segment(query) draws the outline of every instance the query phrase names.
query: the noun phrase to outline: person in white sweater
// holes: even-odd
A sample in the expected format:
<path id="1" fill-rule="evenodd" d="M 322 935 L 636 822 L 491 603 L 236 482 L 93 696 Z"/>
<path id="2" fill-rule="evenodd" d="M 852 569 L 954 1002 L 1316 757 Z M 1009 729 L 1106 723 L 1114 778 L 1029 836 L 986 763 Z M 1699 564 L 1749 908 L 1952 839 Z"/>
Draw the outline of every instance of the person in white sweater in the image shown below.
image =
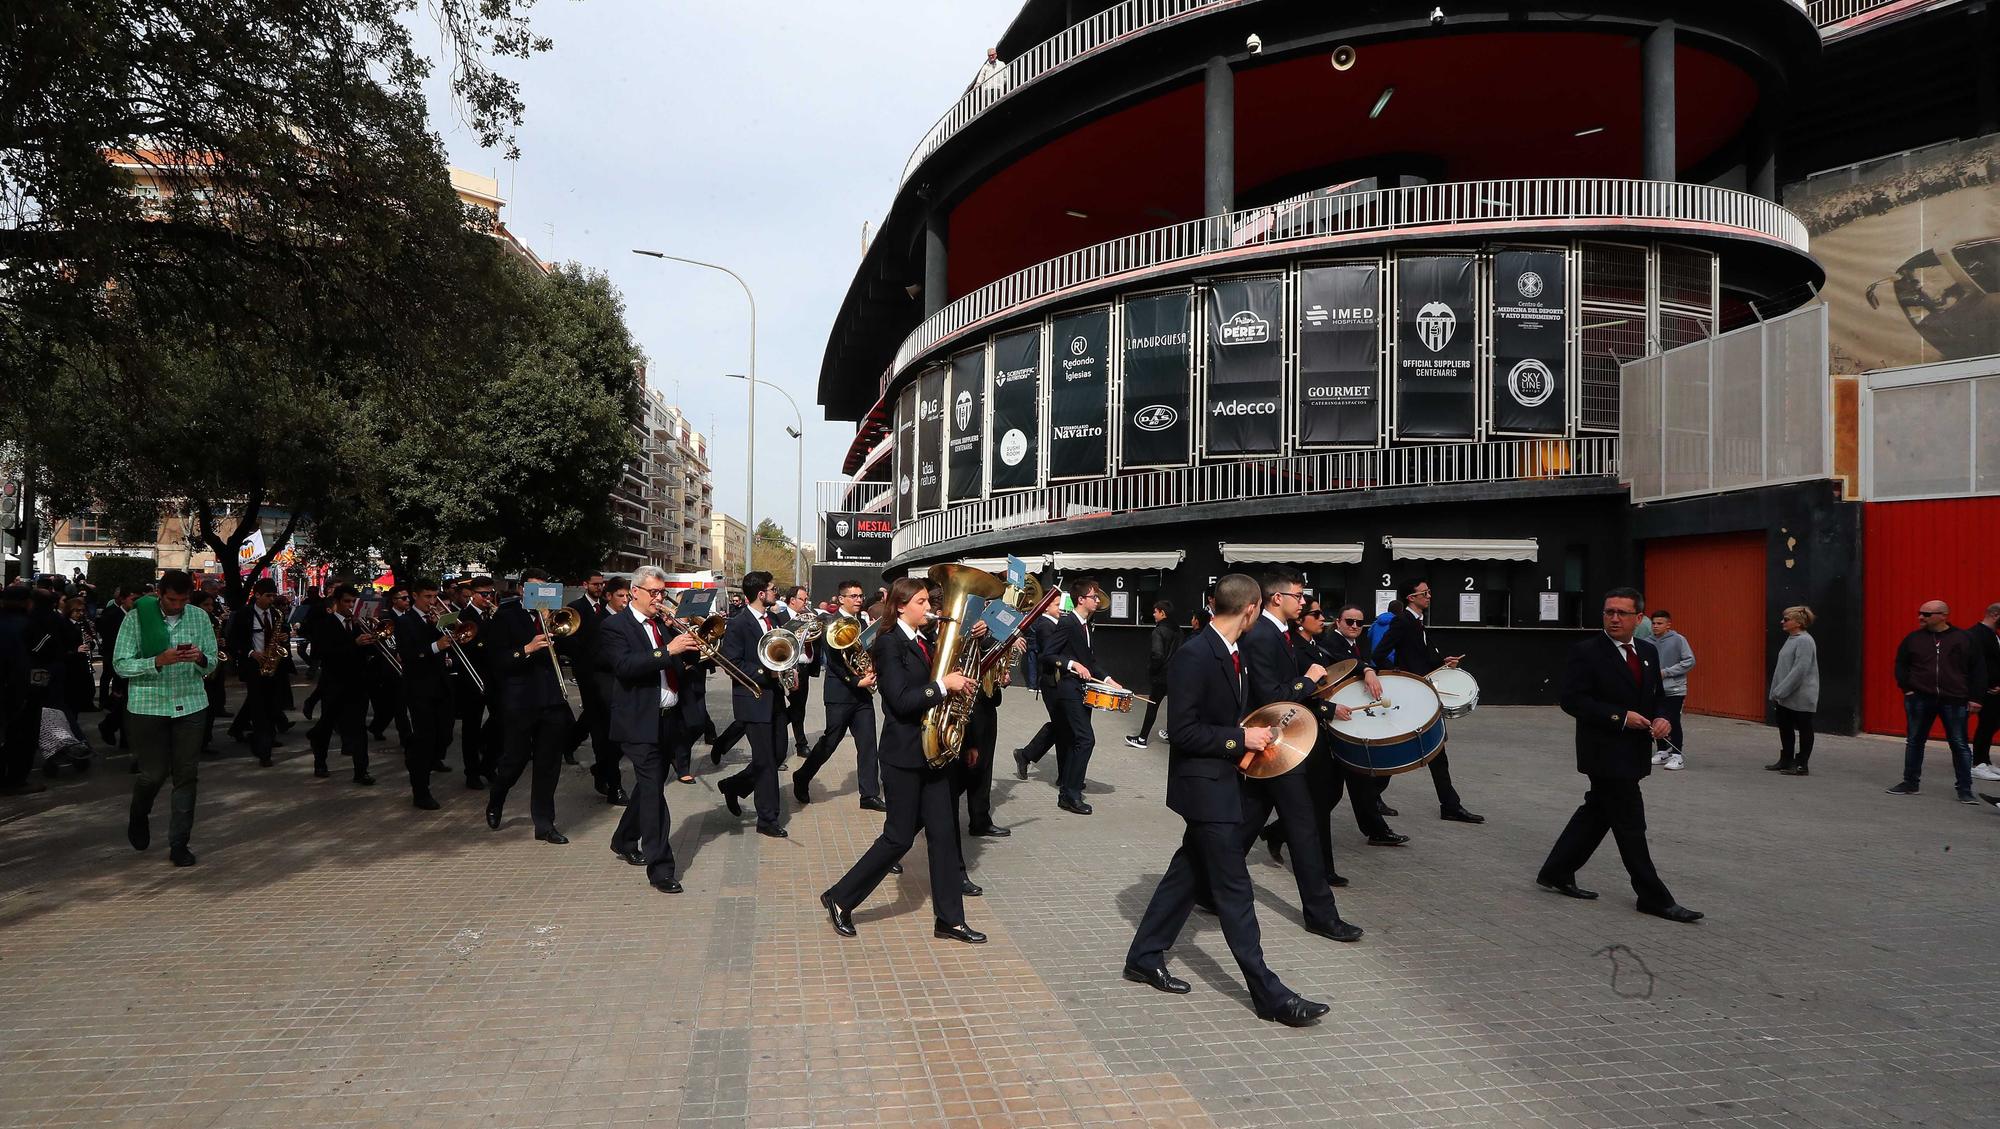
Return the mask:
<path id="1" fill-rule="evenodd" d="M 1686 748 L 1682 720 L 1686 700 L 1688 672 L 1694 668 L 1696 659 L 1685 636 L 1674 630 L 1671 613 L 1663 609 L 1651 613 L 1652 640 L 1657 650 L 1663 684 L 1662 715 L 1670 724 L 1669 735 L 1659 741 L 1651 763 L 1667 770 L 1682 770 L 1685 766 L 1684 752 Z"/>
<path id="2" fill-rule="evenodd" d="M 1778 656 L 1767 696 L 1774 705 L 1781 743 L 1780 760 L 1765 767 L 1789 776 L 1807 776 L 1814 740 L 1814 718 L 1819 696 L 1819 673 L 1815 642 L 1808 630 L 1816 618 L 1809 607 L 1793 605 L 1782 612 L 1781 627 L 1788 636 Z"/>

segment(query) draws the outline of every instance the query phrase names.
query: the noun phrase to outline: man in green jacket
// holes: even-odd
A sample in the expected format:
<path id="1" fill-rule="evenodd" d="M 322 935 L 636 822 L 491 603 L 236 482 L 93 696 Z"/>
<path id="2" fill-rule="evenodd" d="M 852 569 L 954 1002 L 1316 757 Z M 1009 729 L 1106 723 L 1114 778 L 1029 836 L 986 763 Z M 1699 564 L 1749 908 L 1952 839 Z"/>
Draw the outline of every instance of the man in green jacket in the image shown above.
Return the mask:
<path id="1" fill-rule="evenodd" d="M 150 844 L 150 815 L 155 798 L 170 774 L 173 784 L 169 833 L 170 860 L 177 866 L 193 866 L 197 860 L 189 848 L 196 802 L 198 761 L 207 726 L 208 695 L 205 678 L 216 670 L 218 649 L 212 621 L 206 613 L 188 607 L 194 583 L 186 571 L 169 570 L 160 577 L 157 596 L 141 598 L 121 626 L 113 654 L 114 673 L 127 681 L 125 727 L 138 769 L 130 810 L 127 837 L 135 849 L 144 851 Z"/>

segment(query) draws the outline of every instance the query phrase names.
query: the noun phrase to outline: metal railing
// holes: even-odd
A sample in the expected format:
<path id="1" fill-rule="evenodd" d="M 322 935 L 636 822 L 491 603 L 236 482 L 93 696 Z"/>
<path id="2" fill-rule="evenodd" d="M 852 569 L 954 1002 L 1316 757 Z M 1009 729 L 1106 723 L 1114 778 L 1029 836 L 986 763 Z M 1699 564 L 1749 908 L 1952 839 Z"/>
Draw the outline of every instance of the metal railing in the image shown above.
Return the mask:
<path id="1" fill-rule="evenodd" d="M 1810 0 L 1806 9 L 1816 25 L 1823 29 L 1882 8 L 1892 7 L 1919 8 L 1939 6 L 1935 0 L 1858 0 Z"/>
<path id="2" fill-rule="evenodd" d="M 1028 490 L 957 506 L 916 519 L 900 528 L 892 541 L 893 556 L 982 534 L 1063 521 L 1162 509 L 1162 520 L 1188 520 L 1179 507 L 1336 493 L 1349 490 L 1584 477 L 1617 479 L 1618 441 L 1608 437 L 1419 446 L 1338 452 L 1237 461 L 1169 470 L 1149 471 Z"/>
<path id="3" fill-rule="evenodd" d="M 1802 221 L 1777 204 L 1743 192 L 1702 185 L 1642 180 L 1568 178 L 1456 182 L 1306 198 L 1172 225 L 1081 248 L 1013 273 L 955 300 L 909 333 L 879 385 L 881 392 L 916 359 L 971 327 L 1049 297 L 1108 282 L 1119 276 L 1254 248 L 1274 248 L 1346 235 L 1478 223 L 1520 224 L 1540 220 L 1658 220 L 1724 230 L 1781 243 L 1803 253 L 1809 240 Z"/>
<path id="4" fill-rule="evenodd" d="M 817 480 L 815 488 L 817 513 L 824 514 L 830 512 L 859 512 L 885 509 L 889 501 L 891 484 L 884 482 L 860 482 L 847 479 Z"/>

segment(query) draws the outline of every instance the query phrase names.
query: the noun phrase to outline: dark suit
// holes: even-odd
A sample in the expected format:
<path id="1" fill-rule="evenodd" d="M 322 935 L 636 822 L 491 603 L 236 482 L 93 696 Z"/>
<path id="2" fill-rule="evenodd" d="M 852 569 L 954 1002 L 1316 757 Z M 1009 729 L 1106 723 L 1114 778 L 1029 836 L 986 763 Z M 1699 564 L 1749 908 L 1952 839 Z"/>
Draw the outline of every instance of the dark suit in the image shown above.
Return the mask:
<path id="1" fill-rule="evenodd" d="M 316 691 L 320 698 L 320 720 L 308 733 L 317 770 L 327 768 L 330 739 L 338 734 L 344 754 L 352 758 L 353 775 L 358 779 L 367 773 L 369 758 L 366 728 L 367 678 L 366 655 L 357 641 L 359 626 L 350 615 L 344 622 L 331 611 L 323 611 L 307 623 L 307 634 L 320 670 Z"/>
<path id="2" fill-rule="evenodd" d="M 879 769 L 877 762 L 877 724 L 874 689 L 861 689 L 846 652 L 829 652 L 823 657 L 826 673 L 824 696 L 826 728 L 794 775 L 794 786 L 799 787 L 801 781 L 810 782 L 836 750 L 844 737 L 851 733 L 856 747 L 857 781 L 861 798 L 880 798 Z"/>
<path id="3" fill-rule="evenodd" d="M 712 723 L 706 702 L 707 676 L 717 668 L 712 661 L 699 661 L 688 665 L 687 674 L 682 683 L 680 710 L 683 726 L 670 757 L 673 770 L 680 776 L 692 775 L 691 756 L 694 742 L 705 733 L 712 733 Z"/>
<path id="4" fill-rule="evenodd" d="M 468 785 L 491 775 L 498 748 L 485 739 L 486 697 L 475 685 L 470 670 L 453 667 L 454 701 L 460 729 L 460 746 Z M 488 644 L 487 631 L 491 624 L 491 617 L 468 602 L 458 612 L 460 622 L 476 625 L 479 630 L 472 640 L 459 646 L 465 662 L 482 678 L 490 680 L 491 672 L 486 658 Z"/>
<path id="5" fill-rule="evenodd" d="M 110 602 L 100 611 L 95 624 L 99 643 L 99 656 L 102 666 L 99 682 L 99 696 L 106 717 L 100 722 L 100 732 L 109 742 L 122 724 L 124 689 L 124 680 L 117 677 L 112 665 L 113 648 L 126 613 L 116 602 Z"/>
<path id="6" fill-rule="evenodd" d="M 500 750 L 489 790 L 489 808 L 501 808 L 510 789 L 532 764 L 530 812 L 539 835 L 555 830 L 555 792 L 561 765 L 561 755 L 573 718 L 551 653 L 545 649 L 530 653 L 524 648 L 541 632 L 536 620 L 518 599 L 511 599 L 497 608 L 482 636 L 488 639 L 486 652 L 491 666 L 488 687 L 501 737 Z"/>
<path id="7" fill-rule="evenodd" d="M 1425 623 L 1406 608 L 1396 615 L 1374 649 L 1378 667 L 1426 676 L 1443 665 L 1445 657 L 1429 644 Z M 1449 813 L 1462 810 L 1462 802 L 1451 780 L 1447 753 L 1442 748 L 1428 764 L 1442 813 Z M 1383 788 L 1387 786 L 1388 778 L 1383 778 Z"/>
<path id="8" fill-rule="evenodd" d="M 259 611 L 253 602 L 231 617 L 224 646 L 245 689 L 245 698 L 230 728 L 231 735 L 247 740 L 255 756 L 263 763 L 271 759 L 279 717 L 279 685 L 282 674 L 264 675 L 253 654 L 258 648 L 257 627 L 263 626 L 263 643 L 268 648 L 272 634 L 283 624 L 283 615 L 275 607 Z"/>
<path id="9" fill-rule="evenodd" d="M 1059 778 L 1067 752 L 1067 716 L 1050 692 L 1059 676 L 1051 651 L 1057 646 L 1055 637 L 1060 625 L 1060 618 L 1042 614 L 1025 629 L 1029 644 L 1030 666 L 1034 669 L 1041 700 L 1049 719 L 1020 751 L 1028 763 L 1037 763 L 1052 747 L 1058 749 Z"/>
<path id="10" fill-rule="evenodd" d="M 1043 662 L 1053 661 L 1060 672 L 1049 695 L 1052 720 L 1060 714 L 1061 722 L 1056 729 L 1059 798 L 1082 804 L 1089 760 L 1094 750 L 1095 739 L 1090 712 L 1082 700 L 1084 679 L 1068 670 L 1069 661 L 1077 662 L 1090 671 L 1093 679 L 1101 680 L 1106 672 L 1094 655 L 1088 625 L 1072 612 L 1064 614 L 1059 622 L 1047 631 L 1046 637 L 1053 643 L 1053 654 L 1045 649 Z"/>
<path id="11" fill-rule="evenodd" d="M 785 720 L 781 692 L 774 676 L 757 661 L 757 644 L 767 629 L 748 605 L 730 619 L 721 646 L 721 654 L 756 681 L 763 692 L 757 697 L 732 681 L 732 711 L 751 745 L 750 765 L 717 785 L 725 794 L 740 797 L 754 795 L 759 828 L 774 829 L 780 826 L 782 811 L 776 768 L 782 743 L 782 730 Z"/>
<path id="12" fill-rule="evenodd" d="M 659 882 L 676 878 L 676 863 L 670 846 L 670 812 L 664 795 L 667 766 L 686 729 L 677 698 L 686 682 L 687 663 L 665 650 L 671 634 L 658 624 L 649 626 L 629 610 L 603 619 L 598 640 L 601 657 L 613 680 L 608 699 L 600 704 L 605 711 L 605 731 L 634 766 L 634 786 L 612 838 L 611 847 L 620 853 L 636 849 L 645 856 L 648 877 Z M 676 705 L 662 708 L 663 684 L 676 695 Z"/>
<path id="13" fill-rule="evenodd" d="M 1315 807 L 1321 821 L 1316 824 L 1328 839 L 1326 855 L 1329 874 L 1333 871 L 1330 838 L 1331 809 L 1340 802 L 1343 792 L 1352 797 L 1350 807 L 1358 828 L 1363 834 L 1373 837 L 1393 834 L 1379 810 L 1380 787 L 1377 779 L 1348 766 L 1332 754 L 1330 738 L 1323 728 L 1313 762 L 1317 767 L 1313 780 Z M 1373 666 L 1366 649 L 1366 631 L 1353 642 L 1330 628 L 1317 639 L 1319 653 L 1314 660 L 1328 666 L 1346 660 L 1355 660 L 1365 669 Z M 1332 705 L 1326 703 L 1322 715 L 1331 720 Z"/>
<path id="14" fill-rule="evenodd" d="M 453 733 L 453 704 L 446 669 L 447 645 L 440 647 L 444 636 L 420 613 L 413 609 L 399 614 L 394 621 L 401 667 L 402 696 L 412 732 L 404 745 L 404 761 L 415 798 L 430 796 L 429 774 L 443 764 Z"/>
<path id="15" fill-rule="evenodd" d="M 1649 730 L 1627 728 L 1623 721 L 1628 710 L 1650 720 L 1660 716 L 1664 692 L 1655 648 L 1649 640 L 1633 640 L 1641 666 L 1639 678 L 1634 679 L 1627 659 L 1608 635 L 1600 633 L 1577 644 L 1569 653 L 1561 681 L 1560 706 L 1575 719 L 1576 770 L 1589 778 L 1590 789 L 1542 865 L 1537 881 L 1551 885 L 1571 883 L 1608 831 L 1614 836 L 1642 910 L 1664 909 L 1677 903 L 1654 868 L 1645 836 L 1645 817 L 1639 782 L 1650 773 L 1654 742 Z"/>
<path id="16" fill-rule="evenodd" d="M 931 680 L 929 662 L 920 643 L 908 637 L 899 623 L 890 623 L 879 633 L 873 653 L 884 714 L 880 754 L 883 788 L 888 808 L 882 833 L 848 872 L 827 892 L 833 904 L 850 911 L 867 900 L 894 864 L 909 850 L 920 827 L 926 835 L 933 907 L 937 920 L 953 925 L 964 924 L 961 884 L 963 865 L 957 835 L 951 768 L 928 768 L 921 741 L 924 713 L 943 702 L 942 686 Z"/>
<path id="17" fill-rule="evenodd" d="M 819 675 L 823 654 L 820 642 L 801 643 L 801 657 L 796 669 L 798 679 L 796 689 L 785 694 L 785 723 L 789 725 L 793 733 L 795 747 L 801 757 L 809 755 L 804 733 L 805 717 L 808 705 L 812 680 Z M 794 614 L 781 604 L 777 610 L 784 612 L 784 616 L 773 621 L 782 626 L 789 626 L 796 632 L 813 613 Z M 781 752 L 784 724 L 781 723 L 779 736 Z"/>
<path id="18" fill-rule="evenodd" d="M 567 747 L 573 752 L 587 736 L 592 744 L 592 775 L 600 791 L 608 791 L 607 784 L 618 784 L 618 746 L 608 735 L 607 705 L 604 695 L 607 687 L 600 664 L 600 631 L 610 612 L 603 600 L 593 604 L 588 596 L 581 596 L 567 606 L 579 614 L 579 628 L 575 633 L 558 641 L 558 653 L 569 665 L 578 686 L 582 711 L 573 724 L 567 739 Z"/>
<path id="19" fill-rule="evenodd" d="M 1179 936 L 1201 887 L 1210 891 L 1228 945 L 1260 1010 L 1273 1007 L 1293 994 L 1265 964 L 1251 886 L 1240 841 L 1240 822 L 1245 808 L 1237 765 L 1245 750 L 1240 720 L 1249 710 L 1247 691 L 1225 640 L 1210 627 L 1199 632 L 1176 652 L 1168 667 L 1168 716 L 1169 744 L 1166 806 L 1185 821 L 1185 832 L 1144 913 L 1127 955 L 1127 964 L 1146 969 L 1164 967 L 1165 954 Z"/>
<path id="20" fill-rule="evenodd" d="M 1283 775 L 1267 779 L 1245 779 L 1242 784 L 1243 812 L 1239 829 L 1240 851 L 1250 851 L 1272 810 L 1278 811 L 1292 855 L 1292 869 L 1308 925 L 1330 927 L 1340 920 L 1329 883 L 1330 853 L 1325 846 L 1313 801 L 1307 766 L 1303 765 Z M 1248 697 L 1246 712 L 1274 702 L 1310 703 L 1316 685 L 1302 676 L 1312 663 L 1309 657 L 1301 654 L 1290 633 L 1279 629 L 1267 615 L 1260 615 L 1238 643 L 1245 667 Z"/>
<path id="21" fill-rule="evenodd" d="M 976 835 L 994 827 L 992 815 L 992 784 L 998 732 L 998 708 L 1005 692 L 997 686 L 990 696 L 982 689 L 975 692 L 972 713 L 965 743 L 968 750 L 977 750 L 973 763 L 960 762 L 959 788 L 966 794 L 967 828 Z"/>

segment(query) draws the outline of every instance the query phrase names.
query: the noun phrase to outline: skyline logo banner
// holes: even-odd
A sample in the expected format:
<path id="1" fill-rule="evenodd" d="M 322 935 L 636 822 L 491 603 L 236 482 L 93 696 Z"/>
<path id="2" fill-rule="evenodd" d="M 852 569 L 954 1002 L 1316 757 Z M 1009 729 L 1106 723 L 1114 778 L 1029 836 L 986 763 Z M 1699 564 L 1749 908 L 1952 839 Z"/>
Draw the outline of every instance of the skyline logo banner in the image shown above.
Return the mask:
<path id="1" fill-rule="evenodd" d="M 1122 319 L 1123 418 L 1121 422 L 1121 469 L 1186 466 L 1190 452 L 1189 410 L 1192 391 L 1192 292 L 1180 291 L 1126 299 Z"/>
<path id="2" fill-rule="evenodd" d="M 1067 342 L 1050 388 L 1049 480 L 1103 476 L 1109 472 L 1108 416 L 1109 404 L 1108 372 L 1110 312 L 1106 306 L 1054 319 L 1051 331 L 1056 342 Z"/>
<path id="3" fill-rule="evenodd" d="M 1496 432 L 1559 436 L 1566 433 L 1568 410 L 1566 392 L 1569 331 L 1567 257 L 1559 251 L 1504 250 L 1493 257 L 1493 363 L 1489 430 Z"/>
<path id="4" fill-rule="evenodd" d="M 1398 324 L 1397 329 L 1396 434 L 1400 437 L 1455 439 L 1473 438 L 1477 429 L 1477 396 L 1474 378 L 1478 360 L 1477 335 L 1458 323 L 1475 308 L 1475 259 L 1470 255 L 1398 255 L 1396 277 Z"/>
<path id="5" fill-rule="evenodd" d="M 1375 262 L 1300 269 L 1298 280 L 1298 298 L 1304 324 L 1300 328 L 1297 410 L 1298 442 L 1306 446 L 1374 445 L 1379 433 L 1379 393 L 1382 325 L 1376 308 L 1381 284 L 1381 266 Z"/>
<path id="6" fill-rule="evenodd" d="M 1205 354 L 1207 365 L 1205 452 L 1213 456 L 1276 454 L 1284 450 L 1283 417 L 1280 408 L 1283 380 L 1284 344 L 1280 318 L 1283 307 L 1283 284 L 1278 276 L 1214 280 L 1207 293 Z"/>

